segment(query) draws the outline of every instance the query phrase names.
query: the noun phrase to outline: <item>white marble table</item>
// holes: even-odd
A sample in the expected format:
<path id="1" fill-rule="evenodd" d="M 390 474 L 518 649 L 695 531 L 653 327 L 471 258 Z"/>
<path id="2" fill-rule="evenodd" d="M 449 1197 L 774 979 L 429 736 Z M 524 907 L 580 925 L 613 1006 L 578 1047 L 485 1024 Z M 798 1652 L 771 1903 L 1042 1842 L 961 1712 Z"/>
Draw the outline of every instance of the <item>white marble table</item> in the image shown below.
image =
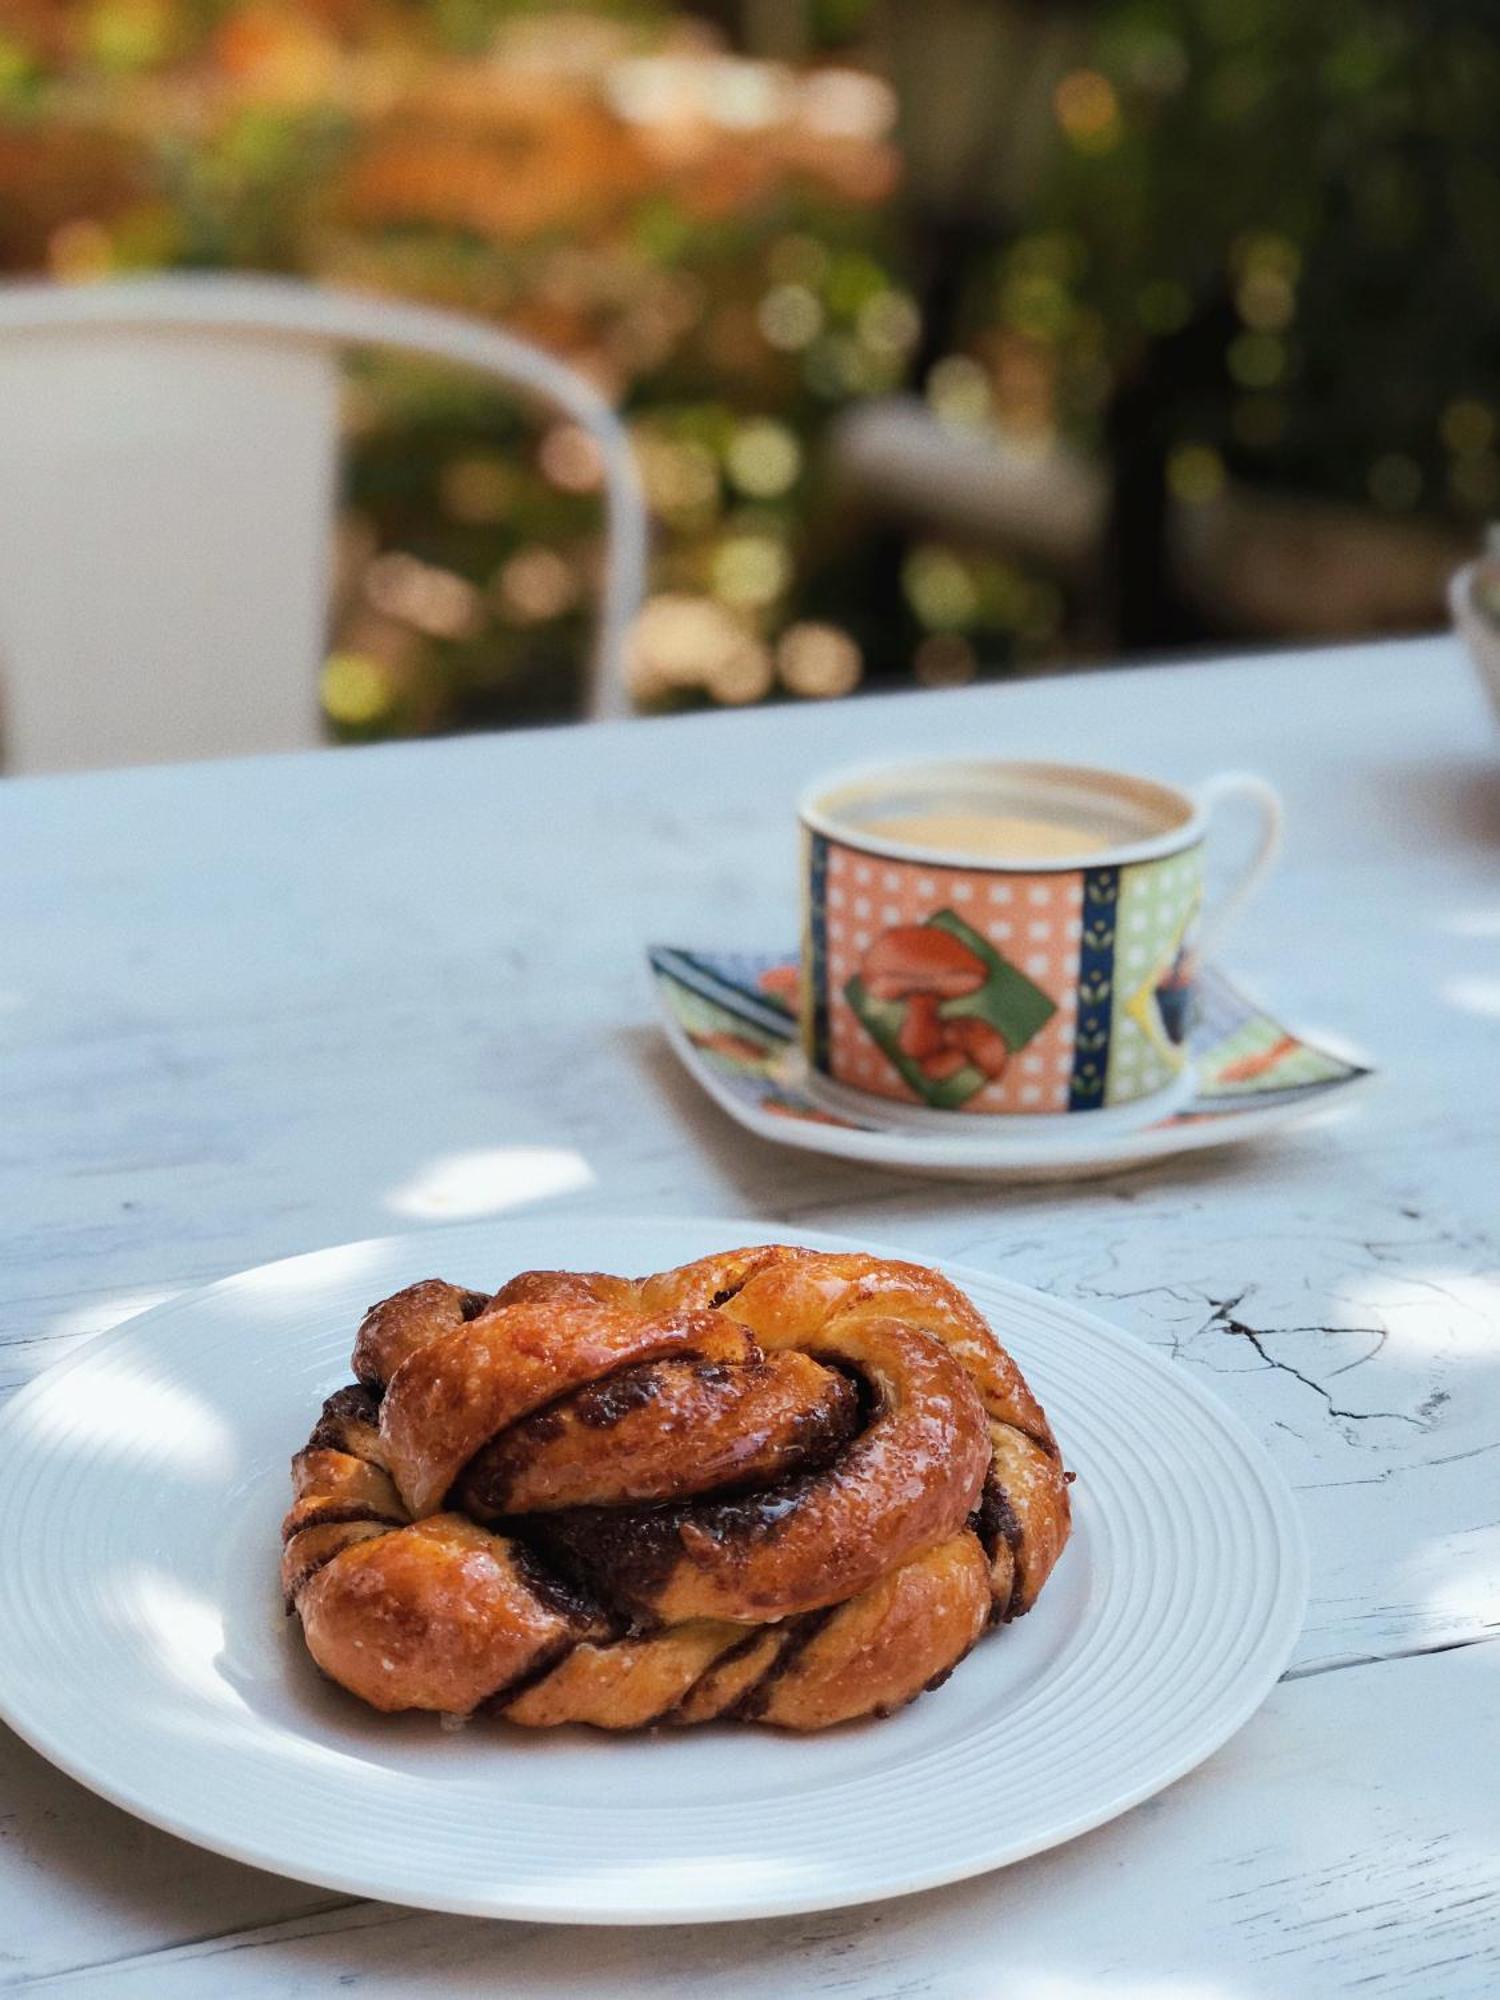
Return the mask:
<path id="1" fill-rule="evenodd" d="M 1088 1304 L 1210 1381 L 1257 1431 L 1303 1498 L 1315 1562 L 1310 1614 L 1292 1669 L 1254 1722 L 1198 1772 L 1126 1818 L 1049 1856 L 956 1888 L 826 1917 L 647 1934 L 487 1924 L 350 1901 L 201 1854 L 93 1799 L 0 1730 L 0 1989 L 165 2000 L 180 1996 L 382 1994 L 882 2000 L 1274 2000 L 1345 1993 L 1450 2000 L 1500 1991 L 1500 1337 L 1495 1199 L 1500 1061 L 1500 746 L 1455 645 L 1439 640 L 821 707 L 0 786 L 0 1391 L 9 1391 L 85 1336 L 178 1288 L 315 1245 L 541 1202 L 594 1210 L 756 1215 L 786 1234 L 814 1225 L 968 1260 Z M 1265 769 L 1287 793 L 1291 837 L 1276 887 L 1245 920 L 1232 962 L 1301 1025 L 1329 1027 L 1368 1046 L 1385 1074 L 1347 1118 L 1246 1151 L 1069 1189 L 999 1190 L 918 1183 L 770 1149 L 738 1133 L 678 1075 L 655 1034 L 638 953 L 644 940 L 785 940 L 794 920 L 792 797 L 805 776 L 846 757 L 985 749 L 1066 755 L 1191 777 L 1237 763 Z"/>

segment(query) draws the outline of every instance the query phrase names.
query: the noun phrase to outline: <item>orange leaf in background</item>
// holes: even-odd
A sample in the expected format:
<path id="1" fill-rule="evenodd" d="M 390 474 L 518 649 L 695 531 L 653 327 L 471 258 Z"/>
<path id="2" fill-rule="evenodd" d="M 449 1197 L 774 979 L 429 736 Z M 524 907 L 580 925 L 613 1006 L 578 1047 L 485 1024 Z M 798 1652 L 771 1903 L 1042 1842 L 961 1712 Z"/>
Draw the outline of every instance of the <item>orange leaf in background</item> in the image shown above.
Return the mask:
<path id="1" fill-rule="evenodd" d="M 11 130 L 0 128 L 0 263 L 7 269 L 38 269 L 46 264 L 49 241 L 58 228 L 81 220 L 106 224 L 140 202 L 149 188 L 150 160 L 144 149 L 130 139 L 97 129 L 50 128 L 27 125 Z"/>
<path id="2" fill-rule="evenodd" d="M 602 181 L 587 150 L 566 144 L 555 153 L 516 135 L 498 141 L 423 131 L 393 133 L 376 141 L 352 167 L 345 189 L 348 210 L 357 220 L 387 224 L 417 222 L 462 229 L 499 241 L 536 236 L 551 227 L 576 226 L 598 209 L 614 207 L 614 192 Z"/>
<path id="3" fill-rule="evenodd" d="M 215 63 L 225 75 L 281 101 L 310 101 L 328 92 L 338 57 L 337 47 L 315 21 L 295 11 L 269 6 L 251 6 L 228 15 L 215 32 L 211 46 Z"/>

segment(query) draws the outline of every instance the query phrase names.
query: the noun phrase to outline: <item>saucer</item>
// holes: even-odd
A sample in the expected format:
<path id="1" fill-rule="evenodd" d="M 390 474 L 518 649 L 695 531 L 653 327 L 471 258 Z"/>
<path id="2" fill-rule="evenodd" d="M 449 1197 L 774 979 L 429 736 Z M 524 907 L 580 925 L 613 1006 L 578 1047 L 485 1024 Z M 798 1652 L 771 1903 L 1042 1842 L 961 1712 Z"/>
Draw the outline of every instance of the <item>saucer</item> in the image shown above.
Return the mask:
<path id="1" fill-rule="evenodd" d="M 943 1129 L 912 1121 L 904 1106 L 852 1098 L 810 1072 L 799 1046 L 794 1008 L 800 970 L 796 954 L 656 946 L 648 954 L 667 1038 L 690 1074 L 735 1122 L 773 1143 L 920 1175 L 1004 1181 L 1088 1178 L 1176 1155 L 1255 1139 L 1332 1108 L 1374 1072 L 1356 1056 L 1298 1035 L 1255 1002 L 1217 968 L 1205 967 L 1199 977 L 1190 1079 L 1181 1102 L 1143 1104 L 1134 1122 L 1118 1114 L 1077 1113 L 1065 1121 L 944 1116 Z"/>

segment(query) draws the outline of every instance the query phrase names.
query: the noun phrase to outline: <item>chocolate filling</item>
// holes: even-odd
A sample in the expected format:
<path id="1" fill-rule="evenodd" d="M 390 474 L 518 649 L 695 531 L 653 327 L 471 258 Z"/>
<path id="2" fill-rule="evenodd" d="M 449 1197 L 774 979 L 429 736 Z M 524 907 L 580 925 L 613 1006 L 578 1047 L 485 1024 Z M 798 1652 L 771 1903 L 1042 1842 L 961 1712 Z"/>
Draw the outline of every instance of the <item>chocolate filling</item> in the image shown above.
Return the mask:
<path id="1" fill-rule="evenodd" d="M 996 1477 L 992 1467 L 982 1488 L 978 1505 L 969 1518 L 969 1525 L 980 1541 L 987 1557 L 993 1561 L 1002 1538 L 1014 1554 L 1019 1551 L 1023 1537 L 1022 1527 L 1005 1490 Z"/>
<path id="2" fill-rule="evenodd" d="M 726 1713 L 729 1718 L 749 1721 L 759 1720 L 767 1708 L 771 1691 L 797 1661 L 840 1607 L 833 1606 L 807 1613 L 786 1622 L 787 1638 L 775 1659 L 761 1677 Z"/>
<path id="3" fill-rule="evenodd" d="M 646 1630 L 656 1623 L 654 1601 L 683 1556 L 681 1530 L 690 1520 L 697 1532 L 713 1538 L 721 1547 L 752 1546 L 773 1538 L 806 1497 L 815 1475 L 803 1472 L 758 1490 L 710 1501 L 681 1502 L 645 1508 L 579 1507 L 531 1520 L 549 1556 L 566 1566 L 604 1599 L 622 1606 L 631 1616 L 633 1629 Z"/>
<path id="4" fill-rule="evenodd" d="M 353 1427 L 377 1427 L 379 1420 L 379 1393 L 359 1384 L 349 1384 L 325 1399 L 319 1419 L 304 1450 L 323 1449 L 348 1450 L 348 1430 Z"/>
<path id="5" fill-rule="evenodd" d="M 615 1623 L 604 1605 L 572 1576 L 551 1565 L 526 1540 L 512 1532 L 510 1539 L 516 1569 L 534 1596 L 549 1610 L 582 1626 L 601 1624 L 609 1626 Z"/>
<path id="6" fill-rule="evenodd" d="M 815 1351 L 810 1354 L 820 1365 L 844 1379 L 855 1392 L 855 1434 L 865 1431 L 884 1412 L 884 1399 L 875 1384 L 844 1355 Z"/>
<path id="7" fill-rule="evenodd" d="M 713 1659 L 678 1698 L 656 1718 L 657 1722 L 668 1720 L 678 1712 L 707 1679 L 737 1661 L 760 1644 L 770 1628 L 765 1626 L 751 1626 L 740 1640 L 735 1642 Z"/>
<path id="8" fill-rule="evenodd" d="M 506 1707 L 544 1680 L 569 1657 L 578 1642 L 572 1636 L 567 1636 L 542 1649 L 530 1665 L 479 1701 L 472 1713 L 476 1715 L 490 1716 L 502 1714 Z"/>
<path id="9" fill-rule="evenodd" d="M 647 1631 L 658 1623 L 654 1601 L 683 1556 L 681 1531 L 690 1520 L 697 1532 L 728 1548 L 757 1546 L 772 1538 L 805 1499 L 814 1483 L 879 1408 L 879 1397 L 865 1377 L 840 1359 L 818 1358 L 852 1385 L 856 1396 L 805 1414 L 797 1426 L 797 1443 L 804 1460 L 798 1471 L 760 1487 L 720 1488 L 716 1496 L 637 1507 L 585 1506 L 526 1517 L 528 1532 L 550 1561 L 578 1580 L 587 1593 L 626 1612 L 634 1631 Z M 616 1376 L 581 1393 L 587 1395 L 607 1387 Z M 471 1465 L 495 1450 L 492 1444 Z"/>
<path id="10" fill-rule="evenodd" d="M 566 1416 L 602 1432 L 658 1398 L 666 1371 L 690 1368 L 699 1380 L 718 1385 L 768 1372 L 767 1362 L 706 1362 L 689 1356 L 633 1365 L 611 1373 L 540 1408 L 496 1436 L 475 1453 L 456 1477 L 445 1504 L 492 1521 L 505 1513 L 519 1475 L 529 1467 L 538 1447 L 562 1435 Z M 841 1387 L 822 1404 L 799 1413 L 790 1424 L 789 1451 L 799 1475 L 824 1470 L 846 1444 L 867 1425 L 878 1402 L 865 1379 L 846 1365 L 830 1360 L 824 1363 L 853 1393 Z M 601 1507 L 565 1510 L 574 1514 L 629 1511 L 637 1518 L 644 1509 Z M 723 1501 L 740 1490 L 731 1483 L 717 1489 Z M 700 1499 L 695 1504 L 699 1516 L 717 1503 Z"/>
<path id="11" fill-rule="evenodd" d="M 318 1503 L 299 1517 L 295 1525 L 285 1537 L 287 1541 L 310 1528 L 364 1521 L 376 1522 L 393 1527 L 408 1525 L 402 1516 L 380 1510 L 365 1503 L 329 1499 Z"/>
<path id="12" fill-rule="evenodd" d="M 569 1406 L 580 1422 L 594 1429 L 609 1429 L 634 1410 L 648 1406 L 657 1397 L 660 1380 L 659 1368 L 652 1363 L 620 1370 L 597 1380 L 576 1393 Z M 704 1363 L 695 1371 L 708 1379 L 720 1381 L 725 1379 L 724 1367 Z"/>
<path id="13" fill-rule="evenodd" d="M 651 1601 L 680 1558 L 680 1527 L 690 1510 L 683 1505 L 641 1509 L 577 1508 L 528 1519 L 529 1532 L 550 1565 L 565 1575 L 585 1597 L 601 1599 L 623 1609 L 629 1615 L 629 1630 L 642 1633 L 658 1623 L 651 1611 Z"/>

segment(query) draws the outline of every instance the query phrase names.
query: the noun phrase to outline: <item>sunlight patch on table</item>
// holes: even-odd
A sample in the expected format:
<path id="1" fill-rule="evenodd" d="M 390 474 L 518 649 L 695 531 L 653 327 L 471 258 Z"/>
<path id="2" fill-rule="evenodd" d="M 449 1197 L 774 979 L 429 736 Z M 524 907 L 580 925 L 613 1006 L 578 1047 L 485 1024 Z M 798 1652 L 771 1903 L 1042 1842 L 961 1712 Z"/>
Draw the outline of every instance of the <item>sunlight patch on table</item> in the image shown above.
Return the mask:
<path id="1" fill-rule="evenodd" d="M 1483 1017 L 1500 1019 L 1500 977 L 1463 977 L 1447 981 L 1440 990 L 1440 997 L 1449 1005 L 1461 1011 Z"/>
<path id="2" fill-rule="evenodd" d="M 1341 1307 L 1350 1320 L 1384 1328 L 1388 1337 L 1382 1353 L 1381 1379 L 1389 1381 L 1391 1368 L 1417 1357 L 1439 1356 L 1500 1363 L 1500 1341 L 1495 1330 L 1500 1321 L 1500 1277 L 1438 1266 L 1348 1279 L 1340 1290 Z"/>
<path id="3" fill-rule="evenodd" d="M 1480 938 L 1500 938 L 1500 909 L 1478 909 L 1458 913 L 1440 921 L 1437 927 L 1445 933 L 1456 936 Z"/>
<path id="4" fill-rule="evenodd" d="M 1432 1630 L 1440 1633 L 1471 1634 L 1478 1626 L 1500 1633 L 1500 1526 L 1491 1525 L 1465 1532 L 1460 1530 L 1444 1538 L 1443 1561 L 1445 1574 L 1426 1593 L 1423 1609 Z M 1430 1545 L 1422 1552 L 1430 1561 L 1433 1551 Z M 1456 1567 L 1452 1566 L 1455 1553 L 1460 1557 Z"/>
<path id="5" fill-rule="evenodd" d="M 483 1217 L 581 1189 L 595 1183 L 595 1173 L 581 1154 L 570 1148 L 517 1145 L 452 1153 L 439 1156 L 387 1196 L 385 1205 L 396 1214 L 419 1220 L 463 1219 Z"/>
<path id="6" fill-rule="evenodd" d="M 178 1288 L 164 1288 L 112 1294 L 66 1311 L 50 1322 L 48 1336 L 83 1337 L 107 1331 L 175 1296 Z"/>

